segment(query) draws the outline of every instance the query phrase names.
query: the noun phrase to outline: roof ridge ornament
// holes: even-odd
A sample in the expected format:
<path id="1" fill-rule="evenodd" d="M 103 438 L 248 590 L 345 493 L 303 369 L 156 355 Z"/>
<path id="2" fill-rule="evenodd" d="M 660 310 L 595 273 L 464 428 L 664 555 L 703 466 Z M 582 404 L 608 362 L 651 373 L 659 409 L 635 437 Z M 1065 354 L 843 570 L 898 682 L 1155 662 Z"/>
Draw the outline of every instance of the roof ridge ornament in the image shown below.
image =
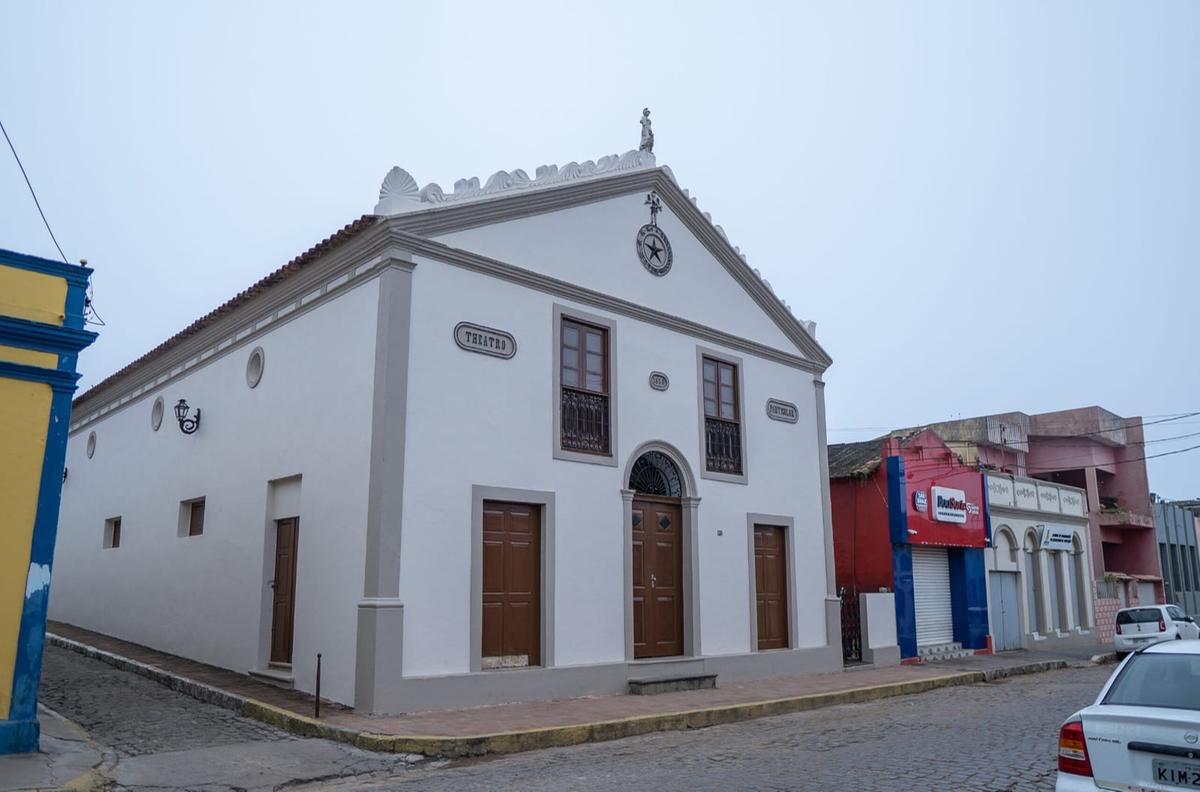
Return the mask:
<path id="1" fill-rule="evenodd" d="M 410 173 L 399 167 L 393 167 L 383 181 L 374 215 L 397 215 L 444 205 L 546 187 L 628 171 L 654 168 L 657 164 L 652 151 L 640 149 L 601 157 L 597 161 L 569 162 L 561 167 L 554 165 L 539 165 L 532 180 L 520 167 L 511 171 L 500 170 L 491 175 L 482 186 L 479 177 L 457 179 L 453 192 L 444 192 L 438 183 L 431 182 L 420 189 Z"/>
<path id="2" fill-rule="evenodd" d="M 654 140 L 654 136 L 651 125 L 651 121 L 649 117 L 651 112 L 648 108 L 644 108 L 642 114 L 640 121 L 641 127 L 641 138 L 639 147 L 639 151 L 644 151 L 649 153 L 653 153 Z"/>

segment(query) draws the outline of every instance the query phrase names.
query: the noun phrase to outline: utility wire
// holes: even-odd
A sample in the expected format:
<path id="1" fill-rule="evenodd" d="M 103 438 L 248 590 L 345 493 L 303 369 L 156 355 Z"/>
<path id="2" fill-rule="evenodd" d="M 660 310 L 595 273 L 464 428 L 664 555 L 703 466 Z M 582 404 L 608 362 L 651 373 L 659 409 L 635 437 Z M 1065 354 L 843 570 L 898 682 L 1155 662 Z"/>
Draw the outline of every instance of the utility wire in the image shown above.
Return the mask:
<path id="1" fill-rule="evenodd" d="M 65 263 L 70 263 L 65 255 L 54 234 L 39 201 L 26 171 L 16 151 L 15 147 L 1 121 L 0 122 L 0 127 L 17 163 L 45 226 L 60 255 Z"/>

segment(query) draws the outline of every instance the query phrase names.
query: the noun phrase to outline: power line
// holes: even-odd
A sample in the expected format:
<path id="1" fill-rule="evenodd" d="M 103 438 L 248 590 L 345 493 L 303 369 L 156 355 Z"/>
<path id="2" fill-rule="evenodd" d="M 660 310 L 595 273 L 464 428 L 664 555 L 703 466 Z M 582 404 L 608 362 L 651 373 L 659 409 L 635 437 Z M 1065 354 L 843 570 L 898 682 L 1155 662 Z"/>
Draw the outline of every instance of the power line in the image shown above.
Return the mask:
<path id="1" fill-rule="evenodd" d="M 1190 447 L 1133 458 L 1121 460 L 1115 460 L 1109 464 L 1114 465 L 1125 464 L 1194 451 L 1200 449 L 1200 443 Z M 1055 468 L 1043 468 L 1039 466 L 1034 468 L 1036 473 L 1060 472 L 1078 469 L 1078 466 Z"/>
<path id="2" fill-rule="evenodd" d="M 0 127 L 17 163 L 45 226 L 60 255 L 65 263 L 70 263 L 65 255 L 54 234 L 39 201 L 26 171 L 6 130 L 3 126 L 2 121 L 0 121 Z"/>
<path id="3" fill-rule="evenodd" d="M 1200 415 L 1200 411 L 1147 415 L 1142 418 L 1159 418 L 1163 420 L 1147 421 L 1142 421 L 1141 426 L 1148 426 L 1168 422 L 1182 421 L 1182 419 Z M 837 432 L 876 431 L 889 433 L 904 430 L 893 426 L 865 426 L 831 427 L 826 431 Z M 1070 435 L 1060 435 L 1064 437 L 1085 436 L 1107 433 L 1139 425 L 1135 423 L 1127 423 L 1120 427 Z M 930 428 L 940 424 L 954 423 L 973 419 L 959 419 L 953 418 L 940 421 L 933 421 L 912 425 L 914 429 Z M 1040 420 L 1039 424 L 1044 427 L 1056 427 L 1077 423 L 1073 420 L 1055 421 L 1048 421 Z M 1199 423 L 1195 421 L 1187 421 L 1188 424 Z M 1132 419 L 1121 419 L 1127 421 Z"/>

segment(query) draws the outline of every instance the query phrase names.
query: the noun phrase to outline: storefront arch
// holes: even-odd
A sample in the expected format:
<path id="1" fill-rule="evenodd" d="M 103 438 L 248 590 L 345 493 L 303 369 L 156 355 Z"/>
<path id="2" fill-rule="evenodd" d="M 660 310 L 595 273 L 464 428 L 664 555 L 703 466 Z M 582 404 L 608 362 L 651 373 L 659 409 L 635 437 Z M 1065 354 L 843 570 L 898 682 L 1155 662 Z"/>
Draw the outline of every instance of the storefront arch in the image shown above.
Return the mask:
<path id="1" fill-rule="evenodd" d="M 1083 544 L 1077 532 L 1072 541 L 1072 573 L 1075 584 L 1075 605 L 1077 616 L 1077 626 L 1082 629 L 1088 629 L 1091 625 L 1088 603 L 1091 589 L 1091 582 L 1088 573 L 1088 566 Z"/>
<path id="2" fill-rule="evenodd" d="M 1025 564 L 1024 573 L 1026 585 L 1025 590 L 1030 634 L 1041 632 L 1045 620 L 1041 603 L 1043 590 L 1042 579 L 1042 562 L 1038 548 L 1038 537 L 1032 529 L 1026 532 L 1024 543 Z"/>
<path id="3" fill-rule="evenodd" d="M 999 525 L 993 532 L 993 548 L 997 556 L 998 561 L 1002 559 L 1015 565 L 1018 561 L 1018 544 L 1011 528 L 1007 525 Z"/>

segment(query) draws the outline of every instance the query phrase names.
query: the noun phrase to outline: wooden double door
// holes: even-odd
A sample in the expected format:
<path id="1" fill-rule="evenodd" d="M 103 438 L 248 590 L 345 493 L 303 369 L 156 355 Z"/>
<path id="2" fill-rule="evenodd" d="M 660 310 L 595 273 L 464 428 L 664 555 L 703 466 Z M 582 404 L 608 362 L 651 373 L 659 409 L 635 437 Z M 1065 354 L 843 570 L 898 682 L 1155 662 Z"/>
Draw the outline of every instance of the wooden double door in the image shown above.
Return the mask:
<path id="1" fill-rule="evenodd" d="M 681 509 L 678 499 L 637 496 L 632 503 L 632 584 L 634 656 L 638 658 L 661 657 L 682 655 L 684 650 L 683 621 L 683 599 L 682 528 Z"/>

